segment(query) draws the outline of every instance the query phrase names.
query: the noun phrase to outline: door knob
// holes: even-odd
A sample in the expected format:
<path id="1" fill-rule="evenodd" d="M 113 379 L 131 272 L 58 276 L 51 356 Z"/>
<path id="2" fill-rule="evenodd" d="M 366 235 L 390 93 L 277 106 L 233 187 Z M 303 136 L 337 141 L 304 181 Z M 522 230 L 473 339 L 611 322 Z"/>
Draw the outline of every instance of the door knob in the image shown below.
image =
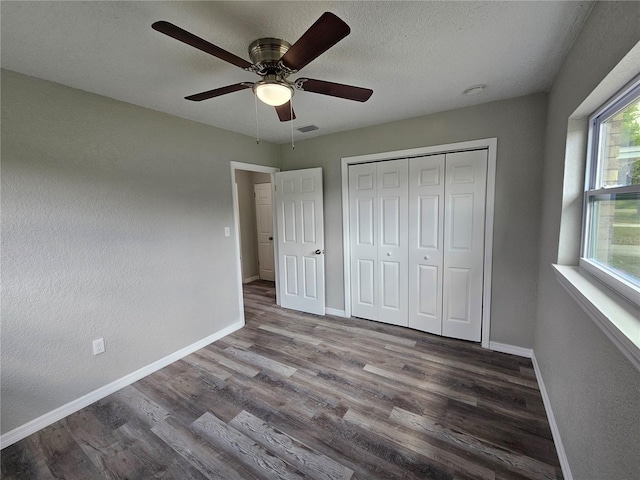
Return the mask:
<path id="1" fill-rule="evenodd" d="M 428 256 L 424 256 L 424 260 L 429 260 L 430 257 Z"/>
<path id="2" fill-rule="evenodd" d="M 323 252 L 319 249 L 318 249 L 314 252 L 316 255 L 319 255 Z"/>
<path id="3" fill-rule="evenodd" d="M 391 256 L 391 253 L 389 252 L 386 253 L 387 256 Z"/>
<path id="4" fill-rule="evenodd" d="M 267 239 L 272 240 L 273 240 L 273 237 L 271 236 Z"/>

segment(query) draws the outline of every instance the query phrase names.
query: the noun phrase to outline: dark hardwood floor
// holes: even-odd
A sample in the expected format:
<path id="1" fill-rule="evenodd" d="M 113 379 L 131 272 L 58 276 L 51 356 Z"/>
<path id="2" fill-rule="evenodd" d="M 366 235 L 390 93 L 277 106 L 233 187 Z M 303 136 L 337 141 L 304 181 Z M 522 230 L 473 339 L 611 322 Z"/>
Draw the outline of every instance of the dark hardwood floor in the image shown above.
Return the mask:
<path id="1" fill-rule="evenodd" d="M 281 309 L 275 305 L 273 283 L 257 281 L 245 287 L 246 327 L 1 451 L 2 479 L 92 479 L 96 478 L 139 479 L 300 479 L 559 479 L 563 477 L 530 360 L 484 350 L 475 344 L 437 337 L 411 330 L 362 320 L 312 316 Z"/>

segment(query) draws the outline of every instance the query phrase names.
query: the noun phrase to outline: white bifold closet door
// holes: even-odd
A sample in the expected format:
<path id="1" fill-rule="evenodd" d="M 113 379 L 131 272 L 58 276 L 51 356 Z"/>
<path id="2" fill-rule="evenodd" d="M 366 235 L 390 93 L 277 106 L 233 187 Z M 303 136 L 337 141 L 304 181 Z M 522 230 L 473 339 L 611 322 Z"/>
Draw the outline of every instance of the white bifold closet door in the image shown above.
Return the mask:
<path id="1" fill-rule="evenodd" d="M 409 280 L 409 327 L 434 334 L 442 335 L 442 313 L 444 245 L 444 220 L 445 154 L 411 159 L 409 175 L 409 263 L 410 267 Z"/>
<path id="2" fill-rule="evenodd" d="M 408 300 L 407 296 L 408 280 L 408 233 L 407 218 L 408 200 L 407 196 L 408 178 L 408 159 L 402 159 L 384 162 L 354 165 L 349 168 L 350 218 L 352 258 L 351 262 L 352 281 L 351 286 L 352 312 L 355 316 L 397 325 L 408 326 Z"/>
<path id="3" fill-rule="evenodd" d="M 445 192 L 444 257 L 442 335 L 466 340 L 481 341 L 484 268 L 484 233 L 486 202 L 486 179 L 488 150 L 480 150 L 446 154 Z"/>
<path id="4" fill-rule="evenodd" d="M 487 150 L 477 150 L 416 158 L 410 159 L 409 188 L 409 263 L 410 267 L 409 286 L 409 327 L 440 335 L 474 341 L 481 341 L 484 250 L 484 227 L 485 219 Z"/>
<path id="5" fill-rule="evenodd" d="M 405 326 L 435 334 L 475 341 L 481 340 L 486 189 L 487 150 L 477 150 L 349 166 L 352 315 Z"/>

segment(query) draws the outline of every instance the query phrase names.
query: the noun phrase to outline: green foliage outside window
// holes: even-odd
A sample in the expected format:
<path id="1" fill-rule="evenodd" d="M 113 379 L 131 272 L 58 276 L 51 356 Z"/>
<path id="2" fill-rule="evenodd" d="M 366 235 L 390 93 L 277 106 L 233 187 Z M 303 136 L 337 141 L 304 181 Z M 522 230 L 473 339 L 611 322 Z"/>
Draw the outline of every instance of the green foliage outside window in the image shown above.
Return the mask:
<path id="1" fill-rule="evenodd" d="M 640 102 L 637 101 L 624 109 L 622 119 L 621 138 L 620 145 L 624 147 L 640 146 Z M 631 173 L 631 184 L 640 184 L 640 158 L 633 163 Z"/>

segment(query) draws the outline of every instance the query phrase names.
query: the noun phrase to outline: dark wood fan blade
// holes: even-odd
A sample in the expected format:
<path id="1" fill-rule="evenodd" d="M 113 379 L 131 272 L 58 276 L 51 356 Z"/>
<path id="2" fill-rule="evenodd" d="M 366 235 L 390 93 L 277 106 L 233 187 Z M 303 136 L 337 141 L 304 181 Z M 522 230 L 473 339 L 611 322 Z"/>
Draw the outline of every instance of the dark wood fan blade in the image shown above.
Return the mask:
<path id="1" fill-rule="evenodd" d="M 253 64 L 227 51 L 208 42 L 177 26 L 165 21 L 159 21 L 152 24 L 153 29 L 212 55 L 237 66 L 244 69 L 250 68 Z"/>
<path id="2" fill-rule="evenodd" d="M 349 26 L 343 21 L 335 15 L 329 12 L 325 12 L 291 47 L 281 59 L 284 65 L 290 69 L 298 71 L 349 34 L 350 30 Z"/>
<path id="3" fill-rule="evenodd" d="M 303 91 L 321 94 L 362 102 L 366 101 L 372 96 L 373 91 L 370 89 L 325 81 L 305 78 L 296 80 L 295 85 L 296 88 Z"/>
<path id="4" fill-rule="evenodd" d="M 200 101 L 239 91 L 244 89 L 251 88 L 251 84 L 241 83 L 231 85 L 203 92 L 185 97 L 185 99 L 193 101 Z"/>
<path id="5" fill-rule="evenodd" d="M 288 102 L 280 106 L 275 107 L 276 111 L 281 122 L 289 121 L 296 118 L 295 113 L 292 109 L 290 102 Z M 293 118 L 291 115 L 293 112 Z"/>

